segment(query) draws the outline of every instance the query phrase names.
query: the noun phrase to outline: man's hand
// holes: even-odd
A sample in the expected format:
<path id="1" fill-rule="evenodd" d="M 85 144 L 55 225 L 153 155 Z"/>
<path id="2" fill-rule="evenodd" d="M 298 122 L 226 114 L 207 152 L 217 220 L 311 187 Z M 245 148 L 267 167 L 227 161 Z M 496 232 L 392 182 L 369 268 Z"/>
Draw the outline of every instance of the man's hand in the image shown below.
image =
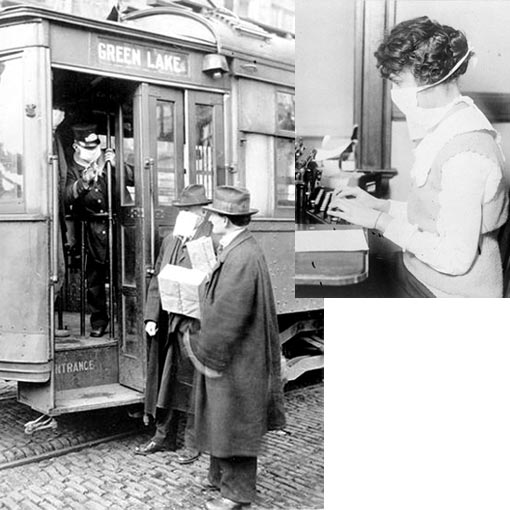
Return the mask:
<path id="1" fill-rule="evenodd" d="M 156 322 L 152 321 L 147 321 L 145 325 L 145 330 L 148 335 L 152 337 L 155 336 L 156 333 L 158 329 L 157 324 Z"/>
<path id="2" fill-rule="evenodd" d="M 104 156 L 105 162 L 110 162 L 112 168 L 115 168 L 115 153 L 113 149 L 109 148 L 105 150 Z"/>
<path id="3" fill-rule="evenodd" d="M 87 167 L 83 172 L 81 178 L 85 185 L 88 187 L 92 181 L 94 181 L 97 177 L 97 173 L 95 169 L 91 167 Z"/>

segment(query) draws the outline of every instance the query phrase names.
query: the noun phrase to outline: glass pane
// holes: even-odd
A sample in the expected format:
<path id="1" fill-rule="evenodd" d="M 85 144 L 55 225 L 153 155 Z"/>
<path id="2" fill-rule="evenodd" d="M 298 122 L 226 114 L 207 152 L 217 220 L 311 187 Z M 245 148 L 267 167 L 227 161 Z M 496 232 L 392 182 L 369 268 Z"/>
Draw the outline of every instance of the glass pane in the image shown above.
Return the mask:
<path id="1" fill-rule="evenodd" d="M 22 149 L 22 87 L 20 87 L 20 77 L 22 73 L 22 63 L 20 58 L 0 61 L 0 207 L 22 203 L 23 191 L 23 172 L 21 159 Z"/>
<path id="2" fill-rule="evenodd" d="M 274 213 L 275 203 L 274 182 L 275 176 L 270 172 L 264 169 L 275 169 L 275 137 L 256 133 L 245 133 L 244 151 L 245 149 L 246 188 L 250 191 L 251 197 L 251 207 L 258 209 L 259 213 L 258 217 L 271 217 Z"/>
<path id="3" fill-rule="evenodd" d="M 122 297 L 123 311 L 123 337 L 124 341 L 123 350 L 124 354 L 130 354 L 134 356 L 137 354 L 137 345 L 139 337 L 138 329 L 137 302 L 136 297 L 123 295 Z"/>
<path id="4" fill-rule="evenodd" d="M 215 164 L 213 147 L 214 141 L 213 106 L 196 104 L 196 120 L 195 133 L 196 137 L 195 156 L 196 183 L 203 184 L 206 189 L 206 196 L 212 196 L 213 182 Z"/>
<path id="5" fill-rule="evenodd" d="M 123 263 L 122 284 L 124 286 L 128 285 L 135 286 L 135 271 L 136 249 L 136 229 L 133 225 L 128 227 L 124 226 L 122 228 L 122 259 Z"/>
<path id="6" fill-rule="evenodd" d="M 289 93 L 277 92 L 277 126 L 278 130 L 293 131 L 295 130 L 295 96 Z"/>
<path id="7" fill-rule="evenodd" d="M 170 206 L 172 202 L 176 197 L 175 141 L 175 103 L 157 100 L 156 109 L 157 133 L 157 195 L 159 204 L 165 206 Z"/>
<path id="8" fill-rule="evenodd" d="M 294 139 L 276 138 L 276 201 L 277 207 L 294 207 L 295 197 L 294 170 Z"/>
<path id="9" fill-rule="evenodd" d="M 134 144 L 133 127 L 131 115 L 131 112 L 127 113 L 123 107 L 123 150 L 124 172 L 121 173 L 121 187 L 122 191 L 121 200 L 122 205 L 133 205 L 135 202 L 135 192 L 134 171 L 135 161 Z"/>

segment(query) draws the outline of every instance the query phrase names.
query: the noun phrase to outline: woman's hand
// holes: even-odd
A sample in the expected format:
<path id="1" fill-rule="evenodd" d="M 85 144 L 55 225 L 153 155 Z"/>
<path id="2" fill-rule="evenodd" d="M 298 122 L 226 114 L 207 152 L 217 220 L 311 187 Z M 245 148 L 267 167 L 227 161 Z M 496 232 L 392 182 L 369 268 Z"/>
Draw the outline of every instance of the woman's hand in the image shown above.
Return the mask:
<path id="1" fill-rule="evenodd" d="M 327 213 L 328 215 L 343 219 L 353 224 L 371 229 L 376 228 L 379 218 L 383 215 L 387 216 L 383 212 L 366 206 L 356 199 L 337 198 L 334 203 L 328 209 Z"/>
<path id="2" fill-rule="evenodd" d="M 374 197 L 365 191 L 358 187 L 345 186 L 337 187 L 334 192 L 330 207 L 336 207 L 336 201 L 339 199 L 344 199 L 348 198 L 352 201 L 355 201 L 364 206 L 375 210 L 387 212 L 388 208 L 386 200 L 378 199 Z"/>
<path id="3" fill-rule="evenodd" d="M 148 335 L 152 337 L 153 335 L 154 337 L 158 329 L 157 324 L 156 322 L 152 321 L 147 321 L 145 325 L 145 330 Z"/>

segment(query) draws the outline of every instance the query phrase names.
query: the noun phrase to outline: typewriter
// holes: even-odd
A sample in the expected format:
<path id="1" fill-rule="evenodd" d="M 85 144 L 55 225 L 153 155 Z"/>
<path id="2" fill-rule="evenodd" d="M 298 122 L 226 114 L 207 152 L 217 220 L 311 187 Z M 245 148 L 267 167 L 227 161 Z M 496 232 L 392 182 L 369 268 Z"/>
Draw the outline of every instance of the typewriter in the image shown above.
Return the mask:
<path id="1" fill-rule="evenodd" d="M 314 220 L 318 223 L 339 224 L 346 224 L 345 220 L 328 215 L 327 212 L 332 199 L 334 190 L 331 188 L 323 186 L 318 186 L 314 191 L 310 197 L 306 211 L 307 214 L 312 221 Z"/>

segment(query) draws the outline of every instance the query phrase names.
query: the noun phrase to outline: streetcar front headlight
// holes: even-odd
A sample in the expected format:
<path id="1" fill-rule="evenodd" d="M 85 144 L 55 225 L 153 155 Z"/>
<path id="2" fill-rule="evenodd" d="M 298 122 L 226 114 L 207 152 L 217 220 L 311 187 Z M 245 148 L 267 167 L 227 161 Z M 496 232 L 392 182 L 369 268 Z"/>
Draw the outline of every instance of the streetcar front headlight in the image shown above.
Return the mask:
<path id="1" fill-rule="evenodd" d="M 202 71 L 206 74 L 210 76 L 215 79 L 219 79 L 226 73 L 229 71 L 228 65 L 225 56 L 216 53 L 205 55 L 203 59 Z"/>

